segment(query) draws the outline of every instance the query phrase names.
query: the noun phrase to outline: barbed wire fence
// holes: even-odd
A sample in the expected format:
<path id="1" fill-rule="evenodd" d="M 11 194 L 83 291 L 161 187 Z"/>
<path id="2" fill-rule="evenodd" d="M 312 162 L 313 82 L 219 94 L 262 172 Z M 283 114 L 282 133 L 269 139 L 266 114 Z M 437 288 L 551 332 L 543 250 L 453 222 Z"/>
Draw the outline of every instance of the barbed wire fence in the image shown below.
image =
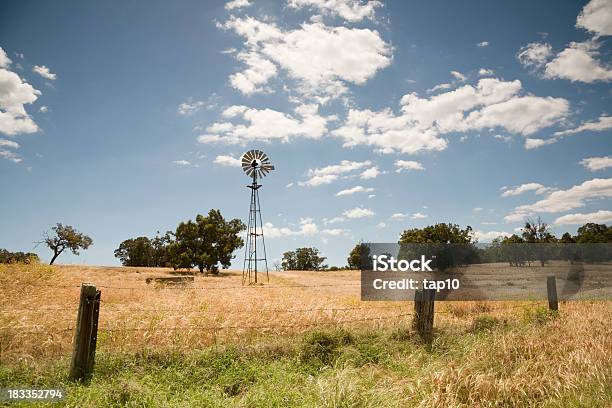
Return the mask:
<path id="1" fill-rule="evenodd" d="M 109 320 L 105 327 L 97 327 L 98 316 L 95 317 L 95 333 L 88 334 L 93 340 L 95 354 L 95 343 L 99 332 L 112 336 L 119 333 L 192 332 L 212 333 L 216 342 L 218 332 L 238 331 L 242 332 L 257 331 L 263 332 L 292 331 L 292 329 L 303 329 L 334 326 L 342 327 L 355 324 L 388 322 L 396 319 L 413 318 L 413 324 L 416 320 L 429 319 L 433 326 L 433 314 L 446 314 L 457 315 L 456 311 L 449 309 L 434 311 L 432 299 L 431 315 L 420 313 L 416 302 L 402 302 L 396 305 L 385 305 L 371 304 L 366 306 L 269 308 L 266 310 L 271 313 L 291 315 L 295 314 L 326 313 L 335 317 L 336 312 L 350 312 L 395 311 L 397 313 L 363 317 L 334 318 L 315 322 L 305 322 L 295 321 L 287 323 L 259 324 L 195 324 L 170 326 L 150 324 L 145 327 L 112 327 Z M 54 321 L 59 324 L 54 328 L 44 327 L 28 327 L 23 330 L 17 325 L 11 324 L 0 327 L 0 363 L 3 355 L 2 340 L 7 336 L 19 337 L 28 336 L 46 336 L 47 340 L 41 343 L 43 347 L 47 345 L 53 348 L 51 356 L 65 355 L 66 349 L 62 341 L 69 337 L 74 347 L 78 342 L 80 321 L 75 325 L 75 313 L 81 319 L 81 314 L 79 310 L 83 308 L 83 298 L 81 302 L 72 306 L 38 307 L 18 306 L 0 310 L 0 315 L 19 313 L 40 314 L 64 312 L 69 314 L 70 318 Z M 150 287 L 98 285 L 95 288 L 110 291 L 149 291 L 155 290 L 192 291 L 255 290 L 268 290 L 294 288 L 305 289 L 348 287 L 360 288 L 361 284 L 328 284 L 306 285 L 297 284 L 256 286 L 154 286 Z M 126 307 L 120 302 L 106 302 L 100 299 L 98 305 L 104 317 L 106 312 L 119 311 L 123 313 L 194 313 L 188 316 L 193 319 L 209 317 L 201 307 Z M 467 314 L 483 314 L 529 307 L 539 302 L 535 301 L 528 305 L 524 304 L 478 307 L 471 309 Z M 56 290 L 67 289 L 83 289 L 84 285 L 53 285 L 25 283 L 24 286 Z M 253 309 L 232 307 L 225 310 L 237 313 L 246 313 Z M 414 303 L 415 311 L 407 311 L 408 307 Z M 412 324 L 415 330 L 419 331 L 419 325 Z M 427 335 L 432 333 L 421 333 Z"/>

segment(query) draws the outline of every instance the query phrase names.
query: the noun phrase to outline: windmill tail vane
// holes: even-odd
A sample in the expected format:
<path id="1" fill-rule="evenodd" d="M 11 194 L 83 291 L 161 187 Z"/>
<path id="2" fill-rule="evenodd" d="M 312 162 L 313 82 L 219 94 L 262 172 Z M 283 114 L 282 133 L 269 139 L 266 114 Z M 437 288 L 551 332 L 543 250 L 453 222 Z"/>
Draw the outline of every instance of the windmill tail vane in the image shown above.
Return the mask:
<path id="1" fill-rule="evenodd" d="M 243 155 L 241 159 L 242 170 L 252 179 L 252 183 L 246 186 L 251 192 L 250 206 L 246 239 L 245 253 L 242 276 L 242 285 L 246 284 L 251 285 L 259 283 L 258 273 L 262 273 L 265 271 L 267 281 L 269 282 L 268 268 L 263 229 L 259 196 L 259 189 L 263 186 L 256 181 L 262 178 L 276 168 L 270 162 L 269 157 L 263 152 L 259 150 L 250 150 Z M 264 269 L 257 268 L 260 262 Z"/>

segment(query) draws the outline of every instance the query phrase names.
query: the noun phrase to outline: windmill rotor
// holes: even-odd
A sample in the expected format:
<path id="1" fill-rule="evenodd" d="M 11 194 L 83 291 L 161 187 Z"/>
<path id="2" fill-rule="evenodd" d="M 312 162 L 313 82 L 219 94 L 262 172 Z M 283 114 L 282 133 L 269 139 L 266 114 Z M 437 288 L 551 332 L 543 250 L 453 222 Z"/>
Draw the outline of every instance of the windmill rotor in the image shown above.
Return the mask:
<path id="1" fill-rule="evenodd" d="M 260 150 L 255 149 L 247 152 L 242 156 L 241 161 L 241 165 L 244 172 L 250 177 L 257 177 L 262 178 L 268 174 L 268 173 L 276 168 L 271 164 L 269 158 L 264 152 Z"/>

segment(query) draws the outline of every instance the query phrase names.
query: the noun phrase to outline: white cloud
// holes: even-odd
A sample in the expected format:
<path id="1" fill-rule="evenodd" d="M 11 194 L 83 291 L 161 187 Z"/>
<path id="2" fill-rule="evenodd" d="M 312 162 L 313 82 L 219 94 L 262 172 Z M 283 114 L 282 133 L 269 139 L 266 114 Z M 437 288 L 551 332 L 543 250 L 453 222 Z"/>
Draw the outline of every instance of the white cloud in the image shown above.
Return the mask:
<path id="1" fill-rule="evenodd" d="M 346 218 L 353 219 L 355 219 L 367 217 L 371 217 L 376 214 L 375 213 L 369 209 L 365 208 L 357 207 L 352 209 L 346 210 L 343 214 Z"/>
<path id="2" fill-rule="evenodd" d="M 312 218 L 301 218 L 299 224 L 299 229 L 293 229 L 286 227 L 277 227 L 273 224 L 268 222 L 264 224 L 263 229 L 264 236 L 271 239 L 283 237 L 302 236 L 313 236 L 319 234 L 333 236 L 347 235 L 348 231 L 344 229 L 337 228 L 327 229 L 319 229 L 319 228 Z"/>
<path id="3" fill-rule="evenodd" d="M 604 157 L 595 157 L 587 158 L 583 159 L 580 163 L 586 168 L 591 171 L 596 171 L 601 170 L 612 167 L 612 156 L 606 156 Z"/>
<path id="4" fill-rule="evenodd" d="M 568 214 L 560 217 L 555 220 L 553 224 L 560 225 L 574 224 L 578 225 L 587 223 L 591 223 L 606 224 L 612 222 L 612 211 L 604 210 L 600 210 L 592 213 L 582 214 L 578 213 L 574 214 Z"/>
<path id="5" fill-rule="evenodd" d="M 220 27 L 236 32 L 245 39 L 245 53 L 253 58 L 257 54 L 260 59 L 273 62 L 285 71 L 290 78 L 299 82 L 298 90 L 304 95 L 312 97 L 322 102 L 347 92 L 346 83 L 362 84 L 375 75 L 377 71 L 389 65 L 391 61 L 391 48 L 375 30 L 341 27 L 328 27 L 321 23 L 303 24 L 297 29 L 284 31 L 271 23 L 263 22 L 251 17 L 239 18 L 233 16 Z M 256 85 L 263 85 L 271 76 L 257 76 L 261 80 Z M 264 71 L 269 74 L 272 70 L 268 68 Z"/>
<path id="6" fill-rule="evenodd" d="M 518 59 L 522 65 L 528 68 L 537 68 L 541 67 L 549 60 L 553 53 L 551 45 L 547 43 L 541 43 L 533 42 L 521 47 L 517 55 Z"/>
<path id="7" fill-rule="evenodd" d="M 382 229 L 386 227 L 386 223 L 384 222 L 380 222 L 377 224 L 377 228 L 378 228 Z"/>
<path id="8" fill-rule="evenodd" d="M 481 76 L 490 76 L 494 74 L 494 71 L 490 69 L 484 68 L 480 68 L 478 72 L 478 75 Z"/>
<path id="9" fill-rule="evenodd" d="M 18 154 L 12 151 L 0 148 L 0 158 L 3 158 L 11 161 L 15 163 L 19 163 L 23 160 L 22 159 Z"/>
<path id="10" fill-rule="evenodd" d="M 253 4 L 248 1 L 250 0 L 234 0 L 227 2 L 224 7 L 227 10 L 232 10 L 247 7 L 252 5 Z"/>
<path id="11" fill-rule="evenodd" d="M 411 219 L 423 219 L 428 217 L 427 215 L 417 212 L 418 213 L 414 213 L 411 215 Z"/>
<path id="12" fill-rule="evenodd" d="M 504 142 L 510 142 L 514 139 L 510 136 L 497 134 L 493 136 L 495 139 L 500 140 Z"/>
<path id="13" fill-rule="evenodd" d="M 432 93 L 442 90 L 450 89 L 453 86 L 449 83 L 441 83 L 429 89 L 427 89 L 427 93 Z"/>
<path id="14" fill-rule="evenodd" d="M 186 166 L 184 167 L 192 166 L 192 163 L 190 161 L 186 160 L 182 159 L 184 160 L 176 160 L 172 162 L 175 164 L 181 166 Z"/>
<path id="15" fill-rule="evenodd" d="M 524 147 L 526 150 L 530 150 L 538 148 L 543 146 L 546 145 L 552 144 L 557 142 L 559 140 L 556 138 L 543 139 L 537 138 L 526 138 L 525 141 Z"/>
<path id="16" fill-rule="evenodd" d="M 465 75 L 458 71 L 451 71 L 451 75 L 457 80 L 463 82 L 468 78 Z"/>
<path id="17" fill-rule="evenodd" d="M 598 59 L 599 54 L 598 49 L 600 44 L 595 41 L 588 41 L 584 42 L 571 42 L 569 46 L 562 51 L 550 62 L 545 65 L 544 77 L 549 78 L 558 78 L 567 79 L 573 82 L 578 81 L 588 83 L 592 83 L 598 81 L 608 81 L 612 80 L 612 70 L 609 66 L 604 66 Z"/>
<path id="18" fill-rule="evenodd" d="M 531 183 L 526 183 L 516 187 L 512 189 L 505 189 L 501 195 L 502 197 L 506 197 L 515 196 L 522 194 L 529 191 L 535 191 L 536 194 L 543 194 L 551 190 L 539 183 L 529 182 Z"/>
<path id="19" fill-rule="evenodd" d="M 17 149 L 21 146 L 18 143 L 13 141 L 4 139 L 0 139 L 0 147 L 5 147 L 10 148 Z"/>
<path id="20" fill-rule="evenodd" d="M 320 168 L 309 169 L 307 174 L 309 178 L 307 181 L 297 183 L 300 185 L 313 187 L 325 184 L 329 184 L 338 179 L 342 175 L 352 172 L 371 165 L 371 161 L 367 160 L 362 162 L 343 160 L 339 164 L 331 165 Z"/>
<path id="21" fill-rule="evenodd" d="M 377 177 L 381 174 L 377 166 L 375 166 L 365 170 L 360 174 L 360 178 L 364 180 L 373 179 Z"/>
<path id="22" fill-rule="evenodd" d="M 595 178 L 574 186 L 566 190 L 558 190 L 550 193 L 546 198 L 529 205 L 523 205 L 516 207 L 512 213 L 508 214 L 505 218 L 506 221 L 520 221 L 529 216 L 539 213 L 555 213 L 567 211 L 582 207 L 590 200 L 612 197 L 612 178 L 604 179 Z"/>
<path id="23" fill-rule="evenodd" d="M 410 214 L 400 213 L 395 213 L 391 215 L 390 219 L 397 220 L 402 220 L 410 216 L 408 215 Z"/>
<path id="24" fill-rule="evenodd" d="M 425 169 L 421 163 L 416 161 L 398 160 L 396 160 L 394 164 L 397 169 L 396 170 L 397 173 L 401 173 L 404 170 L 425 170 Z"/>
<path id="25" fill-rule="evenodd" d="M 24 82 L 16 73 L 0 67 L 0 133 L 11 136 L 24 133 L 32 133 L 37 132 L 39 128 L 26 112 L 25 105 L 35 102 L 41 93 L 26 82 Z M 1 55 L 4 55 L 4 51 L 2 51 Z M 5 57 L 0 57 L 1 60 Z M 7 64 L 5 60 L 4 64 Z"/>
<path id="26" fill-rule="evenodd" d="M 254 93 L 265 91 L 260 85 L 267 83 L 270 78 L 274 77 L 277 73 L 276 67 L 273 63 L 256 52 L 242 52 L 238 54 L 236 58 L 245 64 L 248 68 L 241 72 L 230 75 L 229 79 L 231 86 L 246 95 L 250 95 Z"/>
<path id="27" fill-rule="evenodd" d="M 555 132 L 553 136 L 561 136 L 570 135 L 585 131 L 602 131 L 612 129 L 612 116 L 602 115 L 596 120 L 582 123 L 581 125 L 573 129 Z"/>
<path id="28" fill-rule="evenodd" d="M 228 167 L 241 167 L 241 160 L 230 155 L 219 155 L 214 159 L 213 163 L 223 166 Z"/>
<path id="29" fill-rule="evenodd" d="M 530 95 L 521 96 L 522 85 L 520 81 L 505 81 L 494 78 L 481 78 L 475 86 L 465 85 L 454 90 L 426 98 L 421 98 L 415 93 L 406 94 L 401 100 L 401 114 L 396 115 L 388 108 L 378 112 L 367 110 L 350 109 L 344 125 L 332 131 L 331 134 L 344 140 L 344 147 L 363 145 L 373 146 L 378 152 L 387 153 L 398 152 L 412 154 L 429 150 L 439 151 L 446 149 L 448 142 L 441 135 L 453 132 L 466 132 L 500 128 L 510 132 L 526 136 L 556 123 L 565 118 L 569 110 L 569 102 L 563 98 L 539 97 Z"/>
<path id="30" fill-rule="evenodd" d="M 188 101 L 180 104 L 177 110 L 177 112 L 181 115 L 185 116 L 189 116 L 195 113 L 201 109 L 205 104 L 205 102 L 201 101 L 192 101 L 190 100 Z"/>
<path id="31" fill-rule="evenodd" d="M 46 106 L 41 106 L 39 109 L 40 112 L 43 113 L 47 113 L 49 110 L 50 109 Z"/>
<path id="32" fill-rule="evenodd" d="M 0 68 L 8 68 L 12 62 L 12 60 L 8 57 L 6 53 L 3 49 L 4 48 L 0 47 Z"/>
<path id="33" fill-rule="evenodd" d="M 348 189 L 342 190 L 335 194 L 339 197 L 341 196 L 345 196 L 354 194 L 359 193 L 365 193 L 374 191 L 374 188 L 365 188 L 359 185 Z"/>
<path id="34" fill-rule="evenodd" d="M 577 18 L 576 27 L 582 28 L 597 35 L 609 36 L 612 35 L 612 3 L 608 0 L 591 0 L 583 9 Z"/>
<path id="35" fill-rule="evenodd" d="M 34 66 L 33 71 L 34 72 L 38 74 L 44 78 L 50 80 L 55 80 L 57 76 L 53 73 L 51 73 L 49 68 L 43 65 L 41 66 Z"/>
<path id="36" fill-rule="evenodd" d="M 336 217 L 329 219 L 325 218 L 324 217 L 323 222 L 325 225 L 332 224 L 341 223 L 346 221 L 346 218 L 342 217 Z"/>
<path id="37" fill-rule="evenodd" d="M 478 43 L 477 42 L 477 47 L 486 47 L 490 45 L 491 44 L 487 41 L 483 41 Z"/>
<path id="38" fill-rule="evenodd" d="M 500 237 L 509 236 L 513 234 L 507 232 L 501 231 L 486 231 L 488 232 L 476 230 L 474 233 L 475 238 L 480 242 L 490 242 L 494 239 Z"/>
<path id="39" fill-rule="evenodd" d="M 294 186 L 295 183 L 293 182 L 288 183 L 285 187 L 287 188 L 290 188 Z"/>
<path id="40" fill-rule="evenodd" d="M 334 118 L 318 115 L 318 105 L 299 105 L 295 110 L 296 116 L 270 109 L 258 109 L 241 106 L 231 106 L 222 113 L 223 118 L 232 118 L 232 122 L 217 122 L 206 129 L 207 133 L 197 137 L 200 143 L 244 144 L 248 142 L 258 141 L 269 142 L 276 140 L 287 142 L 293 138 L 300 137 L 314 139 L 318 139 L 327 132 L 327 122 Z"/>
<path id="41" fill-rule="evenodd" d="M 484 208 L 480 207 L 477 207 L 473 208 L 473 211 L 476 212 L 480 212 L 484 210 Z"/>
<path id="42" fill-rule="evenodd" d="M 368 197 L 368 198 L 372 199 L 370 198 L 373 198 L 377 196 L 374 194 L 369 194 Z"/>
<path id="43" fill-rule="evenodd" d="M 375 9 L 382 6 L 382 2 L 374 0 L 372 1 L 348 0 L 289 0 L 287 3 L 288 6 L 296 9 L 305 8 L 314 8 L 322 13 L 334 16 L 339 16 L 350 22 L 357 22 L 363 20 L 364 18 L 373 19 L 375 14 Z"/>

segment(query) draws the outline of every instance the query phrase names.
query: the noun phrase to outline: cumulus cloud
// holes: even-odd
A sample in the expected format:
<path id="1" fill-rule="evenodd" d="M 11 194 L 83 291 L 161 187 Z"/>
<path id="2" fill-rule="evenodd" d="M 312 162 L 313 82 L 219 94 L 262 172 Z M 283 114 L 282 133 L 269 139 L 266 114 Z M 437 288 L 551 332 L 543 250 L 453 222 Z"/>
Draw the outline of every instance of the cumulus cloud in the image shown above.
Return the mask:
<path id="1" fill-rule="evenodd" d="M 244 144 L 248 142 L 258 141 L 269 142 L 276 140 L 283 142 L 287 142 L 296 137 L 318 139 L 327 132 L 327 123 L 334 118 L 318 115 L 318 105 L 311 105 L 301 105 L 295 108 L 295 114 L 293 115 L 267 108 L 263 109 L 249 108 L 245 106 L 231 106 L 222 113 L 223 117 L 232 121 L 218 122 L 206 128 L 206 133 L 198 137 L 198 142 L 203 143 Z"/>
<path id="2" fill-rule="evenodd" d="M 17 149 L 21 146 L 18 143 L 13 141 L 4 139 L 0 139 L 0 147 L 3 147 Z"/>
<path id="3" fill-rule="evenodd" d="M 531 183 L 526 183 L 518 186 L 514 188 L 503 188 L 503 192 L 500 196 L 505 197 L 516 196 L 524 193 L 530 191 L 535 191 L 536 194 L 543 194 L 551 190 L 539 183 L 529 182 Z"/>
<path id="4" fill-rule="evenodd" d="M 612 167 L 612 156 L 606 156 L 604 157 L 595 157 L 587 158 L 583 159 L 580 163 L 586 168 L 591 171 L 596 171 L 601 170 Z"/>
<path id="5" fill-rule="evenodd" d="M 550 138 L 546 139 L 536 138 L 529 138 L 525 139 L 524 147 L 526 150 L 530 150 L 538 148 L 547 145 L 552 144 L 557 142 L 559 140 L 556 138 Z"/>
<path id="6" fill-rule="evenodd" d="M 8 68 L 12 62 L 12 60 L 11 60 L 3 49 L 4 48 L 0 47 L 0 68 Z"/>
<path id="7" fill-rule="evenodd" d="M 322 103 L 347 91 L 346 83 L 362 84 L 375 75 L 377 71 L 389 65 L 391 61 L 391 49 L 376 30 L 341 27 L 329 27 L 321 23 L 304 23 L 298 29 L 284 31 L 273 23 L 263 22 L 251 17 L 239 18 L 233 16 L 219 27 L 235 32 L 245 39 L 245 50 L 238 54 L 238 58 L 247 64 L 247 70 L 242 72 L 242 77 L 235 73 L 230 80 L 239 83 L 239 90 L 254 91 L 263 85 L 276 73 L 269 64 L 272 63 L 284 70 L 290 78 L 299 82 L 298 91 L 305 96 L 312 97 Z"/>
<path id="8" fill-rule="evenodd" d="M 237 55 L 237 59 L 245 64 L 248 67 L 243 71 L 230 75 L 229 79 L 231 86 L 246 95 L 250 95 L 259 92 L 266 91 L 261 85 L 267 83 L 269 79 L 277 74 L 276 66 L 268 59 L 264 58 L 257 52 L 242 52 Z"/>
<path id="9" fill-rule="evenodd" d="M 540 68 L 549 60 L 553 53 L 551 45 L 547 43 L 543 43 L 533 42 L 521 47 L 517 55 L 517 58 L 522 65 L 528 68 Z"/>
<path id="10" fill-rule="evenodd" d="M 395 213 L 391 215 L 390 219 L 395 220 L 402 220 L 409 217 L 409 214 L 403 213 Z"/>
<path id="11" fill-rule="evenodd" d="M 369 209 L 366 208 L 356 207 L 355 208 L 347 210 L 343 212 L 343 216 L 350 219 L 357 219 L 362 218 L 371 217 L 376 214 L 375 213 Z"/>
<path id="12" fill-rule="evenodd" d="M 591 223 L 606 224 L 612 222 L 612 211 L 604 210 L 598 210 L 600 211 L 589 213 L 584 214 L 578 213 L 565 215 L 558 218 L 554 221 L 554 224 L 559 225 L 582 225 L 586 223 Z"/>
<path id="13" fill-rule="evenodd" d="M 373 179 L 377 177 L 381 174 L 377 166 L 375 166 L 365 170 L 360 174 L 360 178 L 364 180 Z"/>
<path id="14" fill-rule="evenodd" d="M 11 61 L 6 57 L 6 53 L 0 47 L 0 90 L 0 133 L 10 136 L 25 133 L 35 133 L 40 129 L 26 112 L 25 105 L 34 103 L 41 93 L 19 77 L 15 72 L 8 70 Z M 5 152 L 4 157 L 8 156 Z"/>
<path id="15" fill-rule="evenodd" d="M 478 75 L 481 76 L 490 76 L 494 74 L 494 71 L 490 69 L 484 68 L 480 68 L 478 72 Z"/>
<path id="16" fill-rule="evenodd" d="M 451 71 L 451 75 L 457 80 L 463 82 L 468 78 L 465 75 L 458 71 Z"/>
<path id="17" fill-rule="evenodd" d="M 193 165 L 190 161 L 182 159 L 183 160 L 177 160 L 173 161 L 173 164 L 180 166 L 189 167 Z"/>
<path id="18" fill-rule="evenodd" d="M 426 98 L 422 98 L 416 93 L 405 94 L 400 101 L 401 112 L 398 116 L 389 108 L 376 112 L 369 110 L 350 109 L 343 125 L 331 132 L 332 136 L 343 139 L 345 147 L 368 145 L 383 153 L 397 152 L 411 154 L 429 150 L 434 151 L 444 150 L 449 142 L 441 136 L 453 132 L 466 132 L 500 128 L 509 132 L 528 136 L 542 129 L 553 125 L 565 118 L 569 110 L 569 102 L 564 98 L 542 97 L 530 95 L 521 95 L 522 85 L 520 81 L 505 81 L 494 78 L 481 78 L 475 86 L 467 84 L 454 90 Z"/>
<path id="19" fill-rule="evenodd" d="M 231 10 L 238 9 L 250 6 L 253 4 L 248 0 L 233 0 L 228 2 L 227 2 L 224 7 L 227 10 Z"/>
<path id="20" fill-rule="evenodd" d="M 336 236 L 348 234 L 348 230 L 336 228 L 330 229 L 320 229 L 312 218 L 302 218 L 300 220 L 298 229 L 292 229 L 288 227 L 277 227 L 273 224 L 268 222 L 263 225 L 263 232 L 266 238 L 275 238 L 297 236 L 313 236 L 319 234 L 323 235 Z"/>
<path id="21" fill-rule="evenodd" d="M 612 129 L 612 116 L 602 115 L 596 120 L 585 122 L 579 126 L 575 128 L 562 131 L 555 132 L 553 136 L 563 136 L 570 135 L 585 131 L 603 131 L 607 130 Z"/>
<path id="22" fill-rule="evenodd" d="M 201 109 L 205 104 L 205 102 L 201 101 L 192 101 L 190 100 L 180 104 L 177 110 L 177 112 L 181 115 L 185 116 L 189 116 L 195 113 Z"/>
<path id="23" fill-rule="evenodd" d="M 365 193 L 374 191 L 374 188 L 366 188 L 362 186 L 359 185 L 348 189 L 342 190 L 335 194 L 339 197 L 342 196 L 352 195 L 358 193 Z"/>
<path id="24" fill-rule="evenodd" d="M 397 173 L 401 173 L 404 170 L 410 171 L 411 170 L 425 170 L 425 169 L 421 163 L 416 161 L 404 160 L 397 160 L 393 163 L 397 169 L 396 170 Z"/>
<path id="25" fill-rule="evenodd" d="M 490 231 L 484 232 L 486 231 L 475 230 L 474 233 L 475 238 L 480 242 L 491 242 L 494 238 L 504 237 L 512 235 L 513 234 L 503 231 Z"/>
<path id="26" fill-rule="evenodd" d="M 297 183 L 302 186 L 307 186 L 314 187 L 325 184 L 329 184 L 336 180 L 343 175 L 372 165 L 371 161 L 367 160 L 362 162 L 343 160 L 338 164 L 331 165 L 320 168 L 309 169 L 307 174 L 309 178 L 307 181 Z"/>
<path id="27" fill-rule="evenodd" d="M 33 71 L 34 72 L 38 74 L 44 78 L 50 80 L 55 80 L 57 76 L 55 75 L 57 74 L 51 73 L 51 72 L 49 68 L 43 65 L 41 66 L 34 66 Z"/>
<path id="28" fill-rule="evenodd" d="M 241 167 L 241 160 L 230 155 L 219 155 L 214 159 L 213 163 L 223 166 L 228 167 Z"/>
<path id="29" fill-rule="evenodd" d="M 21 146 L 17 142 L 11 141 L 13 140 L 0 139 L 0 157 L 11 161 L 15 163 L 18 163 L 22 161 L 22 158 L 15 152 L 7 149 L 17 149 Z"/>
<path id="30" fill-rule="evenodd" d="M 487 41 L 484 41 L 477 43 L 477 47 L 481 47 L 481 48 L 489 46 L 491 44 Z"/>
<path id="31" fill-rule="evenodd" d="M 566 79 L 574 82 L 578 81 L 588 83 L 599 81 L 607 82 L 612 80 L 612 68 L 601 63 L 598 59 L 599 54 L 598 49 L 600 44 L 593 40 L 584 42 L 573 42 L 556 56 L 553 60 L 546 64 L 544 72 L 544 77 L 553 79 L 558 78 Z"/>
<path id="32" fill-rule="evenodd" d="M 612 197 L 612 178 L 604 179 L 595 178 L 574 186 L 566 190 L 559 190 L 551 192 L 547 197 L 532 204 L 517 206 L 514 211 L 506 216 L 505 220 L 510 222 L 515 221 L 521 221 L 525 218 L 540 213 L 556 213 L 573 210 L 584 206 L 588 200 L 607 198 Z"/>
<path id="33" fill-rule="evenodd" d="M 608 0 L 591 0 L 582 10 L 577 18 L 576 27 L 582 28 L 595 34 L 595 35 L 608 36 L 612 35 L 612 3 Z"/>
<path id="34" fill-rule="evenodd" d="M 428 90 L 427 88 L 427 93 L 434 93 L 438 91 L 443 90 L 449 89 L 453 86 L 449 83 L 443 83 L 436 85 Z"/>
<path id="35" fill-rule="evenodd" d="M 376 8 L 381 7 L 382 3 L 379 1 L 341 0 L 289 0 L 287 4 L 289 7 L 297 9 L 305 8 L 309 8 L 317 10 L 322 13 L 334 16 L 339 16 L 348 21 L 353 22 L 361 21 L 365 18 L 370 19 L 374 18 Z"/>
<path id="36" fill-rule="evenodd" d="M 413 213 L 411 216 L 412 219 L 423 219 L 429 217 L 425 214 L 421 214 L 423 213 L 415 212 L 417 213 Z"/>

